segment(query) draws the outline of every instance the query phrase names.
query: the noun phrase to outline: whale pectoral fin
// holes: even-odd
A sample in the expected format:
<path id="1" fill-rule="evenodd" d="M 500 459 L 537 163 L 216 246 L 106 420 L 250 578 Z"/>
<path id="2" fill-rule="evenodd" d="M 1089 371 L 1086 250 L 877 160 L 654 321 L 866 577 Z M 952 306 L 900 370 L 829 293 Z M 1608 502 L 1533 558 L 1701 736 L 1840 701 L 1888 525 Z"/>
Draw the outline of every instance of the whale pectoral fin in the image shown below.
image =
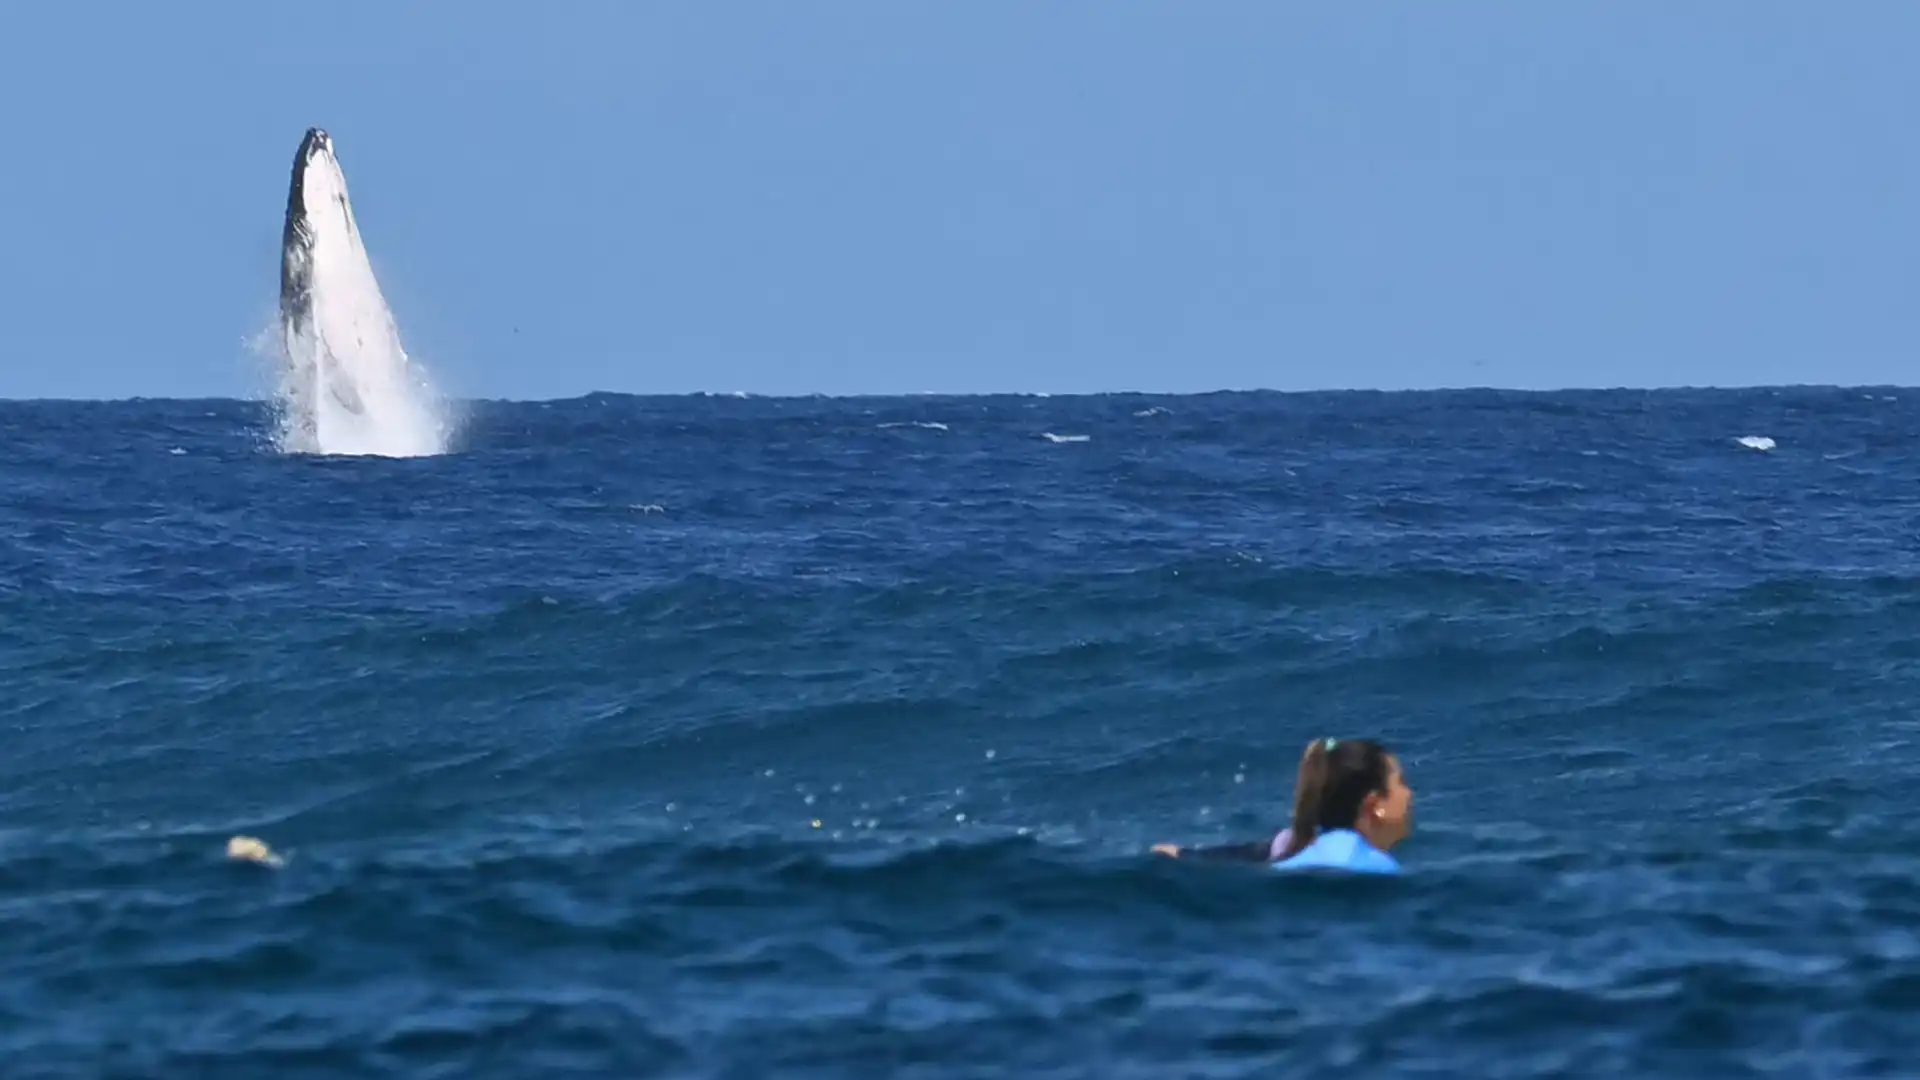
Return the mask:
<path id="1" fill-rule="evenodd" d="M 331 380 L 329 388 L 330 394 L 339 405 L 348 411 L 357 415 L 363 413 L 363 406 L 360 396 L 350 383 L 340 380 Z"/>
<path id="2" fill-rule="evenodd" d="M 352 380 L 343 376 L 339 371 L 337 363 L 328 364 L 328 371 L 325 380 L 329 396 L 344 409 L 356 415 L 362 414 L 364 410 L 363 402 Z"/>

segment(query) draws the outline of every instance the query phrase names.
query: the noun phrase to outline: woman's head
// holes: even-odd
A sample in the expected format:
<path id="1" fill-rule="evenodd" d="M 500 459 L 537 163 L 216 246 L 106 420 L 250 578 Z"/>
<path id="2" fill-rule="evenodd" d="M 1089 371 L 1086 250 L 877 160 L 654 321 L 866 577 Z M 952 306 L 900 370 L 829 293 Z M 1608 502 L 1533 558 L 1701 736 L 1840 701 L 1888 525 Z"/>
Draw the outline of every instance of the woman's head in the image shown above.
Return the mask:
<path id="1" fill-rule="evenodd" d="M 1383 746 L 1374 740 L 1317 739 L 1308 745 L 1302 756 L 1296 790 L 1291 839 L 1285 855 L 1290 857 L 1313 842 L 1322 831 L 1352 828 L 1380 850 L 1388 850 L 1410 832 L 1412 793 L 1404 781 L 1398 760 Z"/>

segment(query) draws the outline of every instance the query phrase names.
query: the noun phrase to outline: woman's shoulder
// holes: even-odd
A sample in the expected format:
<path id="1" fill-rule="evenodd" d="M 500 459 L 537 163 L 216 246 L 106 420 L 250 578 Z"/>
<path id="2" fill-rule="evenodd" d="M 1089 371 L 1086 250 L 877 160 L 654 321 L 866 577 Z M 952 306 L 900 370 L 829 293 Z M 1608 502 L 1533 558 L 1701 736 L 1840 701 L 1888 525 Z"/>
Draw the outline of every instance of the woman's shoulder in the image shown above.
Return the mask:
<path id="1" fill-rule="evenodd" d="M 1361 873 L 1398 874 L 1401 867 L 1392 856 L 1376 848 L 1357 833 L 1343 829 L 1324 832 L 1292 857 L 1272 864 L 1274 869 L 1285 871 L 1319 869 Z"/>

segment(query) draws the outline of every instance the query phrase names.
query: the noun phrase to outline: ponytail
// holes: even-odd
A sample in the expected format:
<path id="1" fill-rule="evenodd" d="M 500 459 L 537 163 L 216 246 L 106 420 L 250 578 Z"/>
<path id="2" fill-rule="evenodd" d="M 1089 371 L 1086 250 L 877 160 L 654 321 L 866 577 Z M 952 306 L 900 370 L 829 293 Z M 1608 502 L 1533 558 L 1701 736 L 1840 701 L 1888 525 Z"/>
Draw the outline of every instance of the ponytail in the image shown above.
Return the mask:
<path id="1" fill-rule="evenodd" d="M 1302 754 L 1298 773 L 1290 837 L 1279 859 L 1290 858 L 1314 842 L 1322 831 L 1355 827 L 1367 795 L 1385 791 L 1389 774 L 1387 749 L 1372 740 L 1339 740 L 1329 738 L 1312 740 Z"/>

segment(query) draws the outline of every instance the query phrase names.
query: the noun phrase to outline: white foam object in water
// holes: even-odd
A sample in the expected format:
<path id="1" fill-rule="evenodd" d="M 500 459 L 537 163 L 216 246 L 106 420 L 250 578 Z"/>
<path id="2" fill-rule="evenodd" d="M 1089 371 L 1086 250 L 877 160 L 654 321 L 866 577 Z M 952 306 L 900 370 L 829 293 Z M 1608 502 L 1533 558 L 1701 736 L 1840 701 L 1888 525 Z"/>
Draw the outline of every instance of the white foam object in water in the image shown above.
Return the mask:
<path id="1" fill-rule="evenodd" d="M 1776 444 L 1772 438 L 1764 436 L 1743 436 L 1736 440 L 1740 446 L 1759 451 L 1769 451 L 1775 448 Z"/>
<path id="2" fill-rule="evenodd" d="M 286 452 L 404 457 L 444 453 L 449 435 L 443 405 L 423 370 L 407 356 L 369 261 L 349 201 L 345 177 L 325 131 L 309 129 L 294 159 L 283 233 L 280 314 L 282 361 L 278 394 L 281 415 L 280 448 Z"/>
<path id="3" fill-rule="evenodd" d="M 256 838 L 242 835 L 231 837 L 227 847 L 227 854 L 230 859 L 277 867 L 284 864 L 284 859 L 270 849 L 268 844 Z"/>

